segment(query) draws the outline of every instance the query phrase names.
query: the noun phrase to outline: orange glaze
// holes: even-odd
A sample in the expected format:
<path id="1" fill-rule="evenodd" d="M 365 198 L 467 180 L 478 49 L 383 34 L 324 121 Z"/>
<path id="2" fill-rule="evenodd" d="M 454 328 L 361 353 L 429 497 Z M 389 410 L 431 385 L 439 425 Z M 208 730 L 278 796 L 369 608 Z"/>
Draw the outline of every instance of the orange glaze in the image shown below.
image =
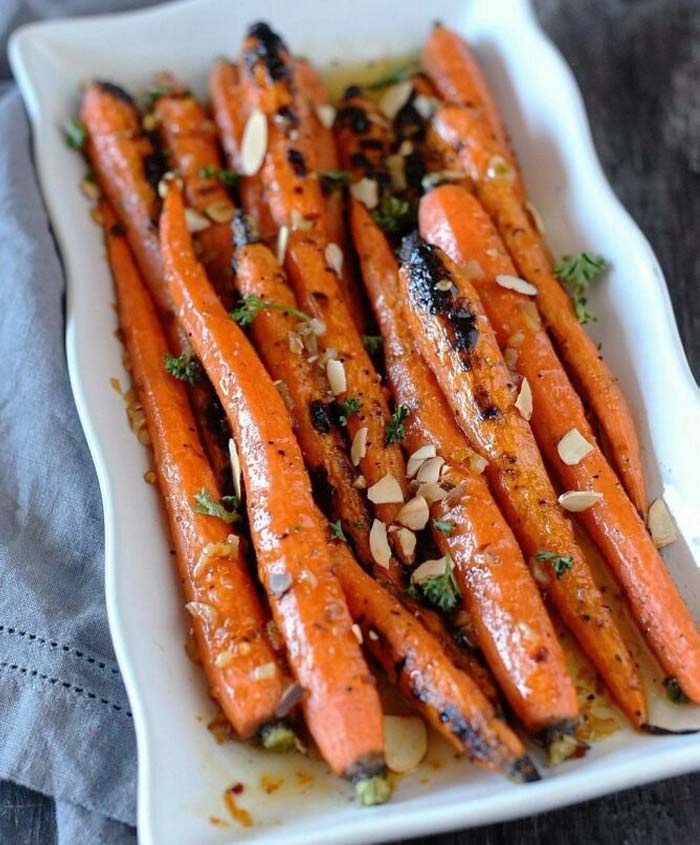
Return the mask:
<path id="1" fill-rule="evenodd" d="M 313 502 L 310 484 L 284 403 L 249 342 L 221 305 L 194 255 L 179 190 L 173 186 L 166 197 L 160 228 L 163 257 L 177 314 L 218 393 L 230 422 L 241 460 L 249 523 L 260 575 L 277 624 L 283 636 L 291 668 L 307 695 L 302 705 L 308 728 L 332 770 L 354 780 L 373 776 L 384 769 L 382 712 L 374 682 L 351 629 L 352 622 L 338 581 L 333 574 L 325 520 Z"/>
<path id="2" fill-rule="evenodd" d="M 514 369 L 528 381 L 532 391 L 534 408 L 531 424 L 539 445 L 566 489 L 575 490 L 595 490 L 603 494 L 603 500 L 578 514 L 622 585 L 636 620 L 666 673 L 676 678 L 688 696 L 697 701 L 700 694 L 700 637 L 695 629 L 692 618 L 635 508 L 597 445 L 580 400 L 568 379 L 544 330 L 535 320 L 525 318 L 523 307 L 530 301 L 528 297 L 500 286 L 495 279 L 498 274 L 515 275 L 515 270 L 502 242 L 478 200 L 462 189 L 444 185 L 425 197 L 420 206 L 420 228 L 424 237 L 442 248 L 456 262 L 477 261 L 484 273 L 470 279 L 480 296 L 502 349 L 507 347 L 513 337 L 518 336 Z M 558 454 L 557 443 L 572 429 L 576 429 L 593 448 L 580 462 L 573 466 L 564 463 Z"/>
<path id="3" fill-rule="evenodd" d="M 565 659 L 548 616 L 512 532 L 497 507 L 482 476 L 469 471 L 474 454 L 456 424 L 430 369 L 416 352 L 401 306 L 397 263 L 385 237 L 362 204 L 354 201 L 351 207 L 351 225 L 364 277 L 384 341 L 385 367 L 395 400 L 413 410 L 407 421 L 406 450 L 410 453 L 430 443 L 451 467 L 448 480 L 462 492 L 431 506 L 431 518 L 446 520 L 454 525 L 449 537 L 437 530 L 433 533 L 442 553 L 450 554 L 478 645 L 514 710 L 529 730 L 536 731 L 577 717 L 575 692 L 566 668 Z"/>
<path id="4" fill-rule="evenodd" d="M 541 579 L 552 602 L 599 670 L 622 708 L 635 724 L 640 725 L 646 720 L 644 699 L 633 661 L 594 581 L 588 565 L 574 539 L 572 526 L 561 510 L 530 428 L 514 406 L 514 387 L 480 300 L 465 274 L 441 250 L 426 243 L 416 235 L 404 240 L 402 267 L 399 274 L 408 322 L 420 352 L 432 369 L 457 420 L 473 447 L 488 461 L 487 474 L 506 517 L 529 559 L 541 550 L 572 557 L 572 565 L 560 579 L 549 572 Z M 451 281 L 457 293 L 438 291 L 434 286 L 438 280 Z M 462 314 L 461 321 L 449 318 L 443 308 Z"/>

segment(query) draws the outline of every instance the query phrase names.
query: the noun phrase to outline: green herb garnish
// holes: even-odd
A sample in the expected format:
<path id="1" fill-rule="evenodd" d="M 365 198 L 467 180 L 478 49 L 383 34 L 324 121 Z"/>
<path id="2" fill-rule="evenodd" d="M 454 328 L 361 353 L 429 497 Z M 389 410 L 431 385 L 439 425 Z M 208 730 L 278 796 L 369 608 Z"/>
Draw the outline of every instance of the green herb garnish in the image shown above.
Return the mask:
<path id="1" fill-rule="evenodd" d="M 157 84 L 145 92 L 145 103 L 148 108 L 152 107 L 160 97 L 175 94 L 175 90 L 173 86 L 168 84 Z"/>
<path id="2" fill-rule="evenodd" d="M 454 523 L 450 521 L 437 519 L 433 519 L 432 523 L 435 529 L 441 532 L 447 537 L 451 535 L 454 529 Z"/>
<path id="3" fill-rule="evenodd" d="M 542 550 L 535 553 L 535 558 L 539 561 L 547 561 L 551 562 L 552 567 L 558 578 L 561 578 L 567 571 L 573 567 L 573 560 L 572 556 L 567 556 L 559 555 L 553 552 Z"/>
<path id="4" fill-rule="evenodd" d="M 83 123 L 73 118 L 68 118 L 64 123 L 64 132 L 66 143 L 72 148 L 78 150 L 83 150 L 87 137 L 87 130 Z"/>
<path id="5" fill-rule="evenodd" d="M 331 530 L 331 539 L 340 541 L 347 542 L 347 539 L 342 527 L 341 519 L 336 520 L 338 521 L 332 522 L 328 522 Z"/>
<path id="6" fill-rule="evenodd" d="M 260 311 L 267 309 L 276 310 L 293 315 L 304 321 L 308 321 L 312 318 L 297 308 L 280 303 L 269 301 L 264 301 L 254 294 L 251 294 L 244 297 L 239 304 L 230 314 L 233 320 L 239 325 L 243 327 L 249 326 Z"/>
<path id="7" fill-rule="evenodd" d="M 383 340 L 381 336 L 367 335 L 363 335 L 363 342 L 366 349 L 370 354 L 374 354 L 381 350 L 383 345 Z"/>
<path id="8" fill-rule="evenodd" d="M 400 442 L 404 438 L 406 434 L 404 423 L 410 412 L 408 408 L 403 405 L 399 405 L 391 415 L 391 417 L 385 428 L 385 445 L 389 445 Z"/>
<path id="9" fill-rule="evenodd" d="M 397 67 L 388 72 L 383 76 L 364 86 L 367 90 L 380 90 L 408 79 L 417 69 L 417 63 L 414 61 L 402 66 Z"/>
<path id="10" fill-rule="evenodd" d="M 211 494 L 206 488 L 202 488 L 199 492 L 194 495 L 194 503 L 193 508 L 196 512 L 207 515 L 216 517 L 229 524 L 236 522 L 240 519 L 239 514 L 228 509 L 223 503 L 223 501 L 216 501 Z M 225 497 L 230 500 L 232 497 Z"/>
<path id="11" fill-rule="evenodd" d="M 358 412 L 362 405 L 362 403 L 359 399 L 352 397 L 344 400 L 337 400 L 335 404 L 337 415 L 338 424 L 345 427 L 349 418 L 350 417 Z"/>
<path id="12" fill-rule="evenodd" d="M 196 359 L 192 350 L 188 350 L 179 356 L 173 356 L 166 353 L 164 357 L 166 371 L 175 378 L 192 385 L 198 382 L 202 375 L 202 367 Z"/>
<path id="13" fill-rule="evenodd" d="M 688 703 L 689 699 L 682 690 L 678 681 L 675 677 L 668 677 L 664 679 L 663 684 L 666 688 L 668 697 L 673 703 L 682 704 Z"/>
<path id="14" fill-rule="evenodd" d="M 351 180 L 351 173 L 346 170 L 324 170 L 315 172 L 321 184 L 323 191 L 327 194 L 340 190 L 349 185 Z"/>
<path id="15" fill-rule="evenodd" d="M 228 188 L 236 187 L 240 179 L 240 175 L 232 170 L 226 169 L 213 165 L 206 165 L 198 169 L 198 176 L 201 178 L 218 178 L 222 185 Z"/>
<path id="16" fill-rule="evenodd" d="M 604 257 L 583 251 L 579 253 L 563 256 L 555 268 L 556 275 L 569 286 L 577 317 L 580 323 L 584 324 L 590 321 L 595 321 L 596 317 L 587 305 L 587 291 L 591 282 L 608 267 Z"/>
<path id="17" fill-rule="evenodd" d="M 442 575 L 429 578 L 417 585 L 418 590 L 425 602 L 444 613 L 449 613 L 455 610 L 460 603 L 461 593 L 453 573 L 452 562 L 450 556 L 445 555 L 445 570 Z"/>
<path id="18" fill-rule="evenodd" d="M 378 207 L 372 213 L 373 218 L 382 230 L 390 234 L 399 235 L 407 233 L 416 227 L 417 207 L 414 202 L 391 194 L 385 194 L 382 198 Z"/>

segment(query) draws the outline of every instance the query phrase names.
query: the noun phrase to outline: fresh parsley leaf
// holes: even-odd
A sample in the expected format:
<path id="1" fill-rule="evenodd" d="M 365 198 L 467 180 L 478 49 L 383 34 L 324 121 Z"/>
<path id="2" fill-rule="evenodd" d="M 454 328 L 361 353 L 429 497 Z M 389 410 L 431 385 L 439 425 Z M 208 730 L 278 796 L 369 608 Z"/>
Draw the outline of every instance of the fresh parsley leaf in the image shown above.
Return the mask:
<path id="1" fill-rule="evenodd" d="M 315 172 L 321 184 L 322 189 L 324 193 L 329 194 L 335 191 L 340 190 L 349 185 L 351 180 L 351 173 L 346 170 L 324 170 Z"/>
<path id="2" fill-rule="evenodd" d="M 296 308 L 280 303 L 262 300 L 256 294 L 251 294 L 244 297 L 239 304 L 230 314 L 233 320 L 239 325 L 243 327 L 249 326 L 260 311 L 267 309 L 276 310 L 294 315 L 305 322 L 311 319 L 308 315 Z"/>
<path id="3" fill-rule="evenodd" d="M 328 523 L 331 530 L 331 539 L 340 541 L 347 542 L 347 539 L 342 527 L 341 519 L 336 520 L 338 521 Z"/>
<path id="4" fill-rule="evenodd" d="M 386 193 L 382 198 L 378 207 L 372 211 L 373 218 L 379 227 L 385 232 L 395 235 L 403 235 L 415 229 L 417 221 L 417 206 L 415 202 Z"/>
<path id="5" fill-rule="evenodd" d="M 395 68 L 387 73 L 383 76 L 364 86 L 367 90 L 380 90 L 403 81 L 410 77 L 417 70 L 417 62 L 414 61 Z"/>
<path id="6" fill-rule="evenodd" d="M 231 525 L 240 519 L 239 514 L 230 510 L 220 501 L 216 501 L 208 490 L 203 487 L 199 492 L 194 495 L 194 502 L 193 509 L 199 513 L 216 517 Z"/>
<path id="7" fill-rule="evenodd" d="M 404 438 L 406 434 L 404 423 L 410 412 L 408 408 L 403 405 L 399 405 L 391 415 L 391 417 L 385 428 L 385 445 L 389 445 L 400 442 Z"/>
<path id="8" fill-rule="evenodd" d="M 199 363 L 195 358 L 192 350 L 188 350 L 179 356 L 173 356 L 166 353 L 164 357 L 166 371 L 171 375 L 176 378 L 191 385 L 196 383 L 201 379 L 202 373 L 202 369 Z"/>
<path id="9" fill-rule="evenodd" d="M 433 519 L 433 524 L 434 528 L 442 533 L 447 537 L 449 537 L 454 529 L 454 523 L 450 521 L 437 519 Z"/>
<path id="10" fill-rule="evenodd" d="M 542 550 L 535 553 L 535 558 L 539 561 L 547 561 L 551 562 L 552 567 L 559 580 L 567 571 L 573 567 L 573 558 L 570 556 L 559 555 L 553 552 Z"/>
<path id="11" fill-rule="evenodd" d="M 673 702 L 679 704 L 689 703 L 689 699 L 682 690 L 678 681 L 675 677 L 668 677 L 664 679 L 663 684 L 666 688 L 668 698 Z"/>
<path id="12" fill-rule="evenodd" d="M 449 613 L 455 610 L 460 603 L 461 593 L 453 572 L 452 562 L 449 555 L 445 555 L 445 571 L 443 575 L 432 577 L 417 585 L 418 591 L 427 604 L 434 607 L 444 613 Z"/>
<path id="13" fill-rule="evenodd" d="M 381 336 L 367 335 L 363 335 L 363 343 L 368 353 L 373 354 L 381 350 L 383 344 L 383 340 Z"/>
<path id="14" fill-rule="evenodd" d="M 144 96 L 147 109 L 148 108 L 152 107 L 160 97 L 174 94 L 175 90 L 173 86 L 168 84 L 156 84 L 152 88 L 147 90 Z"/>
<path id="15" fill-rule="evenodd" d="M 563 256 L 555 268 L 556 275 L 569 286 L 577 317 L 580 323 L 584 324 L 590 321 L 595 321 L 596 317 L 587 305 L 587 291 L 591 282 L 608 267 L 604 257 L 583 251 L 579 253 Z"/>
<path id="16" fill-rule="evenodd" d="M 362 402 L 358 399 L 354 397 L 343 400 L 336 400 L 335 406 L 337 413 L 337 421 L 340 426 L 347 426 L 347 422 L 350 417 L 358 412 L 362 405 Z"/>
<path id="17" fill-rule="evenodd" d="M 87 130 L 83 123 L 73 118 L 68 118 L 64 123 L 64 134 L 66 142 L 71 148 L 78 150 L 83 150 L 87 137 Z"/>
<path id="18" fill-rule="evenodd" d="M 240 176 L 232 170 L 220 168 L 214 165 L 206 165 L 198 169 L 198 176 L 201 178 L 218 178 L 222 185 L 228 188 L 236 187 L 240 180 Z"/>

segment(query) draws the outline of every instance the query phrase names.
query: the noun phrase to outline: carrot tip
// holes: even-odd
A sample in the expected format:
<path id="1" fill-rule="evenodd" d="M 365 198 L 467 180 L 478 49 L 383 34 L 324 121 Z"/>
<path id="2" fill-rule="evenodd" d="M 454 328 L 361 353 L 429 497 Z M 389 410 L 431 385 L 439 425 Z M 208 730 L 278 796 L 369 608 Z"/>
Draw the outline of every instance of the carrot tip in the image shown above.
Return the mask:
<path id="1" fill-rule="evenodd" d="M 575 732 L 575 722 L 571 720 L 565 720 L 555 725 L 551 726 L 544 731 L 542 737 L 548 752 L 548 764 L 553 767 L 573 757 L 583 757 L 590 746 L 577 738 Z"/>
<path id="2" fill-rule="evenodd" d="M 371 806 L 384 803 L 390 798 L 392 791 L 392 787 L 384 774 L 378 774 L 359 781 L 355 782 L 355 789 L 360 801 L 363 806 Z"/>
<path id="3" fill-rule="evenodd" d="M 269 722 L 260 729 L 259 734 L 260 741 L 263 747 L 270 751 L 281 753 L 290 751 L 297 747 L 297 737 L 293 730 L 284 722 Z"/>
<path id="4" fill-rule="evenodd" d="M 520 783 L 527 783 L 539 781 L 541 777 L 530 757 L 526 753 L 513 763 L 508 772 L 509 777 L 513 782 Z"/>

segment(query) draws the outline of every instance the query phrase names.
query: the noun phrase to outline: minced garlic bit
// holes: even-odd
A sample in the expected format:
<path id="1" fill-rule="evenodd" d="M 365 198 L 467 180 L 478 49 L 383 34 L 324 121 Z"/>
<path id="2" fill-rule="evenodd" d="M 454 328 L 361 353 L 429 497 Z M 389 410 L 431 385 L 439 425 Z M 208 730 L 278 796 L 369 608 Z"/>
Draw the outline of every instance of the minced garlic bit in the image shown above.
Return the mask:
<path id="1" fill-rule="evenodd" d="M 391 550 L 388 542 L 387 529 L 386 524 L 374 518 L 369 537 L 370 551 L 375 562 L 383 568 L 388 569 L 391 558 Z"/>
<path id="2" fill-rule="evenodd" d="M 500 274 L 495 277 L 496 281 L 501 287 L 512 290 L 522 294 L 532 296 L 536 295 L 538 291 L 536 287 L 520 277 L 506 274 Z"/>
<path id="3" fill-rule="evenodd" d="M 502 155 L 496 154 L 489 161 L 486 172 L 486 178 L 489 180 L 497 180 L 509 183 L 513 182 L 515 178 L 515 172 L 511 165 Z"/>
<path id="4" fill-rule="evenodd" d="M 562 508 L 570 512 L 578 513 L 586 510 L 594 505 L 598 502 L 603 499 L 603 494 L 596 491 L 567 491 L 558 496 L 558 501 Z"/>
<path id="5" fill-rule="evenodd" d="M 301 335 L 297 332 L 288 332 L 288 343 L 289 349 L 292 353 L 301 355 L 304 350 L 304 343 Z"/>
<path id="6" fill-rule="evenodd" d="M 650 505 L 647 518 L 647 523 L 649 531 L 653 541 L 657 548 L 661 548 L 670 544 L 677 540 L 677 533 L 676 528 L 670 513 L 663 499 L 658 497 Z"/>
<path id="7" fill-rule="evenodd" d="M 576 428 L 571 428 L 561 439 L 557 445 L 557 449 L 559 456 L 563 463 L 570 466 L 574 466 L 580 463 L 580 461 L 594 450 L 594 446 L 585 439 Z"/>
<path id="8" fill-rule="evenodd" d="M 205 211 L 206 215 L 214 222 L 220 224 L 224 224 L 228 223 L 232 220 L 235 210 L 233 204 L 226 199 L 221 201 L 213 202 L 206 206 Z"/>
<path id="9" fill-rule="evenodd" d="M 261 110 L 255 109 L 250 115 L 244 129 L 241 141 L 241 173 L 245 176 L 253 176 L 258 172 L 266 155 L 268 144 L 268 133 L 267 118 Z"/>
<path id="10" fill-rule="evenodd" d="M 375 504 L 380 504 L 403 503 L 403 494 L 401 486 L 395 476 L 391 473 L 386 473 L 384 476 L 367 490 L 368 499 Z"/>
<path id="11" fill-rule="evenodd" d="M 211 542 L 205 545 L 192 571 L 192 577 L 195 578 L 201 573 L 206 566 L 209 560 L 213 557 L 238 558 L 240 539 L 237 535 L 229 534 L 226 542 Z"/>
<path id="12" fill-rule="evenodd" d="M 234 661 L 236 654 L 231 650 L 226 650 L 217 655 L 215 659 L 215 665 L 219 668 L 224 668 Z"/>

